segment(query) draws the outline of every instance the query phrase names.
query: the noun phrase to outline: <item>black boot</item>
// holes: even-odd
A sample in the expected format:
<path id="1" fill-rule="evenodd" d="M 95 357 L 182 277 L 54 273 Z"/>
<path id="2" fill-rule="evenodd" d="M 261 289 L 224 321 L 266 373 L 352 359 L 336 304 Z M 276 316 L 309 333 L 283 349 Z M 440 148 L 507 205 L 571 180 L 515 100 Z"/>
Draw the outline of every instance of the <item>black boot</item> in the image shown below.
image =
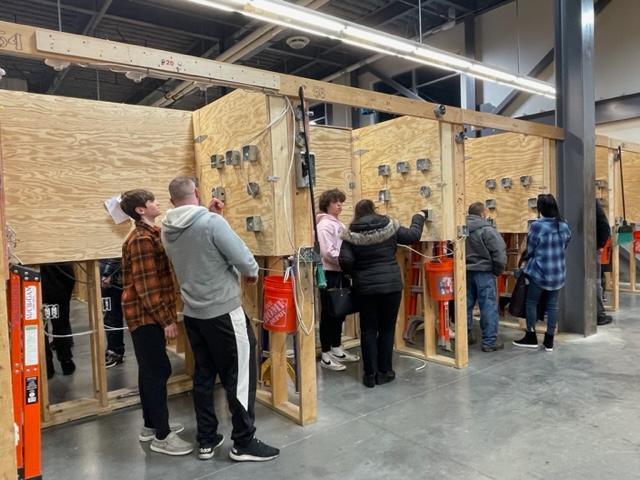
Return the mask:
<path id="1" fill-rule="evenodd" d="M 378 372 L 375 379 L 375 383 L 378 385 L 382 385 L 383 384 L 388 383 L 394 380 L 396 376 L 395 371 L 391 370 L 388 370 L 390 371 L 384 373 Z"/>
<path id="2" fill-rule="evenodd" d="M 524 336 L 522 339 L 513 341 L 513 345 L 518 347 L 529 348 L 537 348 L 538 346 L 537 336 L 535 332 L 530 331 L 526 331 Z"/>
<path id="3" fill-rule="evenodd" d="M 554 336 L 547 333 L 545 333 L 543 344 L 544 347 L 547 352 L 552 352 L 554 347 Z"/>
<path id="4" fill-rule="evenodd" d="M 68 360 L 64 360 L 60 361 L 63 374 L 64 375 L 71 375 L 75 372 L 76 368 L 75 363 L 70 359 L 66 359 Z"/>

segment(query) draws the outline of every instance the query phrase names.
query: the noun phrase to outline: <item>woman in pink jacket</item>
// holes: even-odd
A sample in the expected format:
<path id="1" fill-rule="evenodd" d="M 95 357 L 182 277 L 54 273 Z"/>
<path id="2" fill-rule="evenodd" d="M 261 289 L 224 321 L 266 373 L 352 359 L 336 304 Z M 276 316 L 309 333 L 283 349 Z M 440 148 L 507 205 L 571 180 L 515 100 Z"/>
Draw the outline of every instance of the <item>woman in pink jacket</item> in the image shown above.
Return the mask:
<path id="1" fill-rule="evenodd" d="M 327 288 L 338 288 L 341 284 L 346 287 L 350 284 L 342 272 L 338 260 L 342 241 L 340 236 L 345 227 L 338 218 L 342 211 L 343 204 L 346 199 L 345 193 L 337 189 L 332 189 L 322 193 L 319 200 L 319 208 L 321 212 L 316 217 L 322 263 L 326 274 Z M 321 290 L 322 309 L 320 327 L 320 335 L 322 354 L 320 363 L 323 368 L 339 371 L 346 368 L 342 363 L 359 361 L 359 357 L 348 353 L 341 348 L 342 327 L 345 317 L 331 317 L 325 307 L 327 300 L 325 291 Z"/>

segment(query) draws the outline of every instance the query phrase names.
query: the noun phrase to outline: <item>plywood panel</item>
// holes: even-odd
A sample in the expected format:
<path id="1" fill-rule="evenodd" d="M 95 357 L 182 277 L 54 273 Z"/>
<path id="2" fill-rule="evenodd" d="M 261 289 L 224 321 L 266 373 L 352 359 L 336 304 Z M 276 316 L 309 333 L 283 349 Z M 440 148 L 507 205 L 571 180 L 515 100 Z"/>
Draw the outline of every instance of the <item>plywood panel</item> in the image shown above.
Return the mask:
<path id="1" fill-rule="evenodd" d="M 194 128 L 196 137 L 203 136 L 202 142 L 196 146 L 196 163 L 204 201 L 210 199 L 212 188 L 219 186 L 225 188 L 226 202 L 225 217 L 232 227 L 245 242 L 255 255 L 277 255 L 276 240 L 276 231 L 274 211 L 274 194 L 275 182 L 270 182 L 268 177 L 279 176 L 273 173 L 272 158 L 271 130 L 265 127 L 271 122 L 267 96 L 258 93 L 236 90 L 204 108 L 194 112 Z M 227 150 L 240 150 L 242 146 L 249 143 L 257 145 L 259 150 L 259 160 L 255 162 L 242 162 L 239 167 L 226 165 L 221 169 L 211 168 L 210 157 L 215 154 L 224 155 Z M 262 232 L 256 233 L 246 231 L 246 217 L 260 215 L 264 228 Z M 259 184 L 260 193 L 255 199 L 247 193 L 247 185 L 251 181 Z M 283 175 L 276 182 L 285 182 Z M 286 123 L 286 114 L 280 121 Z"/>
<path id="2" fill-rule="evenodd" d="M 167 184 L 175 175 L 192 175 L 194 159 L 191 113 L 176 111 L 0 90 L 0 128 L 3 154 L 7 221 L 16 232 L 17 242 L 15 253 L 25 264 L 116 257 L 120 255 L 121 245 L 130 228 L 129 222 L 116 226 L 103 208 L 103 200 L 129 189 L 142 188 L 154 191 L 163 209 L 169 208 Z"/>
<path id="3" fill-rule="evenodd" d="M 626 217 L 628 221 L 635 223 L 640 223 L 640 153 L 622 150 L 622 165 L 624 180 L 624 189 L 626 212 Z M 622 201 L 621 196 L 617 197 L 618 206 L 616 209 L 616 215 L 622 216 Z M 615 168 L 617 169 L 619 179 L 620 167 L 619 162 L 616 162 Z"/>
<path id="4" fill-rule="evenodd" d="M 410 223 L 412 215 L 421 209 L 432 209 L 434 216 L 434 221 L 425 225 L 422 241 L 446 240 L 442 228 L 444 216 L 451 213 L 443 210 L 442 180 L 439 125 L 436 121 L 411 117 L 401 117 L 390 121 L 355 130 L 353 144 L 355 157 L 359 160 L 362 193 L 362 198 L 369 198 L 375 202 L 379 212 L 397 219 L 405 226 Z M 425 173 L 416 170 L 416 159 L 428 158 L 431 162 L 431 169 Z M 397 173 L 396 164 L 401 161 L 410 162 L 410 171 L 406 174 Z M 378 175 L 378 165 L 387 164 L 391 167 L 391 176 L 387 178 Z M 379 201 L 378 194 L 381 189 L 390 189 L 390 202 L 386 204 Z M 425 198 L 419 194 L 421 185 L 431 187 L 431 197 Z"/>
<path id="5" fill-rule="evenodd" d="M 537 217 L 537 211 L 528 207 L 528 198 L 536 198 L 538 194 L 549 192 L 552 188 L 545 179 L 544 161 L 545 157 L 543 138 L 512 133 L 505 133 L 474 139 L 468 139 L 465 143 L 465 160 L 466 200 L 467 204 L 492 199 L 496 201 L 497 208 L 491 211 L 491 217 L 495 218 L 497 229 L 504 233 L 514 233 L 527 232 L 527 220 Z M 532 184 L 528 187 L 521 186 L 520 176 L 532 176 Z M 494 179 L 498 184 L 493 192 L 485 186 L 486 179 Z M 501 186 L 500 182 L 503 177 L 511 178 L 512 187 L 508 189 Z"/>
<path id="6" fill-rule="evenodd" d="M 316 183 L 315 192 L 317 201 L 323 192 L 330 189 L 337 188 L 344 192 L 346 197 L 341 218 L 342 222 L 347 224 L 351 221 L 355 204 L 359 199 L 359 189 L 355 169 L 353 165 L 352 146 L 352 133 L 350 129 L 319 126 L 312 126 L 310 134 L 310 147 L 316 158 Z"/>

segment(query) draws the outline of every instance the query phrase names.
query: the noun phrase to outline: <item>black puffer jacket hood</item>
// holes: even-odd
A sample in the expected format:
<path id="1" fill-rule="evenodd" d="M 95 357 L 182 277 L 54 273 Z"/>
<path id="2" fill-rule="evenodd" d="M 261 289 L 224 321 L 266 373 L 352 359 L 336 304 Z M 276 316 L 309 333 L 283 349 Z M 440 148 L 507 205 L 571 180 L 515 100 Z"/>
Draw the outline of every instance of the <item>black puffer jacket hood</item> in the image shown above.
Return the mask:
<path id="1" fill-rule="evenodd" d="M 402 290 L 403 286 L 400 269 L 396 260 L 397 244 L 410 244 L 420 240 L 424 224 L 424 217 L 418 214 L 413 216 L 411 228 L 401 227 L 398 221 L 382 215 L 372 215 L 363 217 L 356 222 L 352 223 L 348 230 L 343 231 L 341 236 L 343 240 L 339 259 L 342 270 L 352 277 L 355 291 L 361 295 L 370 295 L 394 293 Z"/>

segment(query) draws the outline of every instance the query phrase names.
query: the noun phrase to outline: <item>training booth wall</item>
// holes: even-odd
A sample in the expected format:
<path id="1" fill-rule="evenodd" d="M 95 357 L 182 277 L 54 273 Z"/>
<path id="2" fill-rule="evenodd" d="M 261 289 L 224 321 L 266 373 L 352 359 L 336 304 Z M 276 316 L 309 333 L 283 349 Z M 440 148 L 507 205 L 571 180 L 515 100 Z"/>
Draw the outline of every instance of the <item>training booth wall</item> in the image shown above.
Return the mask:
<path id="1" fill-rule="evenodd" d="M 11 261 L 28 265 L 74 260 L 86 273 L 81 290 L 88 304 L 92 365 L 93 395 L 53 405 L 48 404 L 47 381 L 41 382 L 43 423 L 46 426 L 108 411 L 138 402 L 138 397 L 122 391 L 108 392 L 104 359 L 105 341 L 97 259 L 121 256 L 121 246 L 131 227 L 130 222 L 115 224 L 102 204 L 105 200 L 128 189 L 143 188 L 153 191 L 164 209 L 169 207 L 167 184 L 176 174 L 193 175 L 194 158 L 191 113 L 1 90 L 0 95 L 0 136 L 5 220 L 8 231 L 7 240 Z M 184 391 L 189 388 L 190 380 L 185 374 L 172 378 L 170 392 Z M 44 338 L 41 338 L 41 358 L 44 359 Z"/>
<path id="2" fill-rule="evenodd" d="M 353 131 L 353 154 L 359 167 L 361 197 L 373 200 L 379 213 L 388 215 L 408 227 L 414 214 L 423 209 L 429 211 L 421 242 L 413 247 L 418 253 L 399 248 L 398 261 L 401 267 L 405 286 L 396 329 L 396 351 L 424 359 L 462 368 L 468 364 L 466 329 L 458 329 L 454 343 L 449 338 L 448 302 L 438 302 L 432 298 L 423 264 L 425 257 L 432 259 L 447 255 L 454 260 L 453 272 L 456 324 L 466 324 L 466 276 L 464 258 L 464 241 L 459 234 L 458 227 L 464 224 L 465 195 L 464 178 L 464 145 L 461 141 L 461 128 L 447 123 L 421 118 L 405 116 Z M 416 325 L 410 325 L 414 319 L 418 321 L 417 327 L 425 332 L 422 344 L 414 338 Z"/>

